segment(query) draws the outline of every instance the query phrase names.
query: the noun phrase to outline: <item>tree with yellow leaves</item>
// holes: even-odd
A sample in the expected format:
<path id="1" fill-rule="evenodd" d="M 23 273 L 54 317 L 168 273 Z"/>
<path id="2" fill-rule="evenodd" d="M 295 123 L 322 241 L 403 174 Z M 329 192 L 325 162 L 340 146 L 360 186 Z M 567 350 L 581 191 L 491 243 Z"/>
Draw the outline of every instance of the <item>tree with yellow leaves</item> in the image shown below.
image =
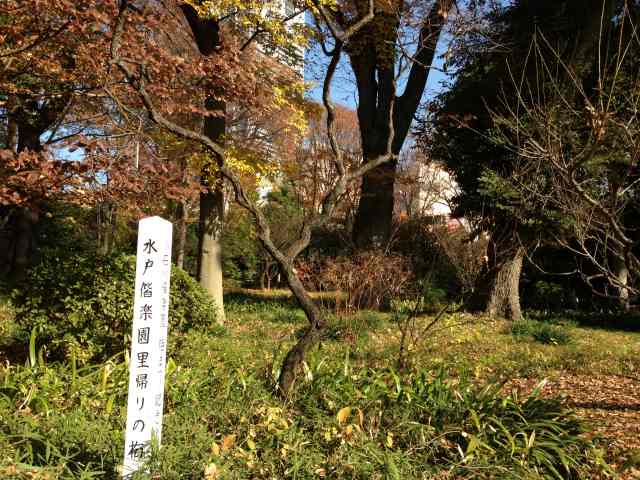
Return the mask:
<path id="1" fill-rule="evenodd" d="M 310 327 L 285 357 L 278 382 L 281 393 L 285 395 L 290 392 L 306 354 L 320 339 L 328 321 L 305 289 L 294 268 L 294 260 L 309 244 L 313 229 L 325 224 L 332 216 L 340 199 L 349 185 L 376 167 L 395 160 L 391 142 L 378 156 L 354 168 L 349 167 L 336 135 L 336 111 L 331 99 L 331 88 L 338 65 L 344 52 L 343 47 L 373 19 L 374 5 L 372 0 L 366 13 L 357 16 L 346 29 L 332 29 L 335 47 L 331 53 L 323 84 L 323 104 L 326 110 L 327 133 L 336 175 L 332 186 L 324 192 L 320 209 L 307 215 L 297 237 L 280 249 L 272 240 L 270 227 L 263 212 L 243 183 L 242 175 L 225 146 L 225 138 L 221 124 L 229 93 L 230 77 L 236 75 L 235 79 L 249 75 L 252 82 L 244 82 L 237 88 L 253 90 L 254 95 L 247 99 L 246 108 L 253 108 L 252 101 L 259 97 L 257 104 L 264 106 L 266 78 L 262 69 L 243 62 L 240 71 L 225 69 L 222 62 L 212 66 L 216 60 L 226 58 L 226 66 L 236 66 L 245 44 L 234 36 L 231 41 L 241 46 L 237 50 L 220 43 L 220 19 L 202 18 L 198 12 L 202 12 L 206 4 L 190 5 L 183 8 L 192 17 L 190 21 L 191 31 L 195 33 L 209 31 L 212 35 L 200 37 L 199 48 L 202 53 L 217 51 L 202 68 L 207 68 L 210 76 L 200 78 L 211 86 L 203 96 L 204 108 L 191 110 L 204 115 L 206 120 L 202 130 L 180 124 L 174 111 L 170 112 L 158 100 L 172 91 L 174 77 L 151 72 L 147 60 L 138 54 L 133 59 L 126 54 L 131 51 L 131 43 L 124 40 L 131 25 L 139 26 L 134 32 L 139 32 L 140 12 L 127 0 L 122 0 L 115 23 L 111 49 L 112 62 L 130 88 L 126 91 L 133 94 L 154 123 L 176 135 L 200 143 L 211 159 L 203 166 L 207 180 L 205 193 L 213 201 L 216 193 L 210 191 L 213 184 L 212 178 L 216 177 L 229 183 L 233 189 L 236 201 L 249 212 L 255 222 L 257 238 L 279 266 L 291 290 L 307 317 Z M 315 1 L 306 7 L 315 9 L 317 14 L 324 5 Z M 389 109 L 387 121 L 390 129 L 393 123 L 393 110 Z M 255 31 L 268 31 L 268 24 L 258 24 Z M 161 86 L 151 82 L 154 78 L 162 80 Z M 172 68 L 179 70 L 184 61 Z M 276 89 L 275 101 L 280 96 Z M 178 84 L 186 78 L 178 78 Z M 219 82 L 212 84 L 212 78 Z"/>
<path id="2" fill-rule="evenodd" d="M 264 53 L 274 50 L 292 52 L 285 57 L 293 64 L 300 61 L 296 56 L 304 41 L 303 26 L 289 25 L 289 21 L 303 14 L 302 8 L 286 13 L 274 2 L 259 2 L 254 0 L 200 1 L 191 0 L 186 2 L 120 2 L 120 20 L 114 33 L 112 53 L 117 70 L 141 95 L 129 97 L 131 92 L 121 87 L 117 76 L 111 79 L 109 88 L 118 105 L 133 102 L 133 110 L 153 104 L 155 112 L 183 127 L 201 134 L 211 140 L 216 147 L 205 146 L 197 157 L 201 188 L 199 199 L 199 235 L 197 276 L 200 282 L 216 302 L 219 322 L 224 322 L 221 258 L 219 241 L 224 217 L 224 178 L 219 168 L 224 162 L 246 177 L 269 168 L 272 159 L 264 158 L 275 142 L 265 139 L 274 128 L 261 128 L 261 124 L 269 126 L 278 125 L 281 131 L 295 131 L 300 129 L 296 103 L 301 98 L 299 74 L 280 60 Z M 247 137 L 247 129 L 261 134 Z"/>

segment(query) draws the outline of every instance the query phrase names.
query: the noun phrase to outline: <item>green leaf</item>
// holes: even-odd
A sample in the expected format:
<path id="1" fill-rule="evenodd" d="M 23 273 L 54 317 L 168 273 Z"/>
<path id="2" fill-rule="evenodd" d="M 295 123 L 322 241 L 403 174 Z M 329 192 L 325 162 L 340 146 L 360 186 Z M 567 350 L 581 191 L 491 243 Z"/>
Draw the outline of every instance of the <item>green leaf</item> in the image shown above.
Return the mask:
<path id="1" fill-rule="evenodd" d="M 38 327 L 34 326 L 31 331 L 29 343 L 29 362 L 31 369 L 38 365 L 37 364 L 36 349 L 36 345 L 37 331 Z"/>

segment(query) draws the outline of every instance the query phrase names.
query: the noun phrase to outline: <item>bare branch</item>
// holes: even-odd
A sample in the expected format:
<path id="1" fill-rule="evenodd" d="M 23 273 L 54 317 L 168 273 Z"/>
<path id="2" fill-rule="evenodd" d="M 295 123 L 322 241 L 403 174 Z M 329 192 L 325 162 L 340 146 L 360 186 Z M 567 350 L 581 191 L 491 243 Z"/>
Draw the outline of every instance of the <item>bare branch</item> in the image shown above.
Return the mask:
<path id="1" fill-rule="evenodd" d="M 339 23 L 325 6 L 321 2 L 314 0 L 314 5 L 321 15 L 335 39 L 341 43 L 345 43 L 354 35 L 374 19 L 374 0 L 369 0 L 369 8 L 367 13 L 358 21 L 345 29 Z"/>

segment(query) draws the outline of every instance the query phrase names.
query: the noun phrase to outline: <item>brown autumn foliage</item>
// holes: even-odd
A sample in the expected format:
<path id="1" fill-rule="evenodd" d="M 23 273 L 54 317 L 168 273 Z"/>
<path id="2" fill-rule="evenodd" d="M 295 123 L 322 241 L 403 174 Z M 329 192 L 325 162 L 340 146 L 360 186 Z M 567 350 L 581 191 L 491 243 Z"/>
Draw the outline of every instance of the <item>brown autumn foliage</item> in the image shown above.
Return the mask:
<path id="1" fill-rule="evenodd" d="M 388 307 L 392 299 L 400 297 L 404 295 L 414 279 L 409 260 L 403 256 L 377 250 L 362 252 L 349 256 L 342 256 L 334 258 L 327 258 L 317 261 L 300 262 L 298 268 L 299 274 L 311 289 L 322 291 L 334 291 L 343 293 L 336 296 L 335 309 L 337 313 L 352 313 L 365 309 L 378 309 Z"/>
<path id="2" fill-rule="evenodd" d="M 90 206 L 90 199 L 112 202 L 139 215 L 145 210 L 157 208 L 162 200 L 195 195 L 199 188 L 177 168 L 181 162 L 162 153 L 171 149 L 175 139 L 161 133 L 148 120 L 138 96 L 131 92 L 119 71 L 112 66 L 110 53 L 113 22 L 118 10 L 118 2 L 48 0 L 8 1 L 0 7 L 0 13 L 5 19 L 0 27 L 0 38 L 4 39 L 0 54 L 0 107 L 6 127 L 2 164 L 3 203 L 37 208 L 40 201 L 55 194 Z M 274 85 L 282 79 L 283 71 L 274 76 L 277 67 L 254 49 L 239 52 L 240 38 L 228 34 L 220 50 L 210 57 L 199 55 L 177 2 L 139 1 L 129 14 L 120 54 L 142 69 L 148 89 L 163 114 L 193 126 L 205 114 L 217 114 L 204 109 L 204 99 L 210 92 L 234 102 L 236 117 L 230 119 L 229 145 L 235 147 L 245 159 L 263 161 L 258 153 L 288 127 L 282 120 L 282 108 L 267 100 Z M 192 144 L 186 148 L 200 154 L 190 155 L 187 167 L 198 168 L 208 155 Z M 292 151 L 291 135 L 279 135 L 281 139 L 278 152 Z M 238 124 L 247 125 L 246 118 L 252 118 L 251 128 L 233 128 Z M 40 157 L 22 154 L 24 150 L 38 151 Z"/>

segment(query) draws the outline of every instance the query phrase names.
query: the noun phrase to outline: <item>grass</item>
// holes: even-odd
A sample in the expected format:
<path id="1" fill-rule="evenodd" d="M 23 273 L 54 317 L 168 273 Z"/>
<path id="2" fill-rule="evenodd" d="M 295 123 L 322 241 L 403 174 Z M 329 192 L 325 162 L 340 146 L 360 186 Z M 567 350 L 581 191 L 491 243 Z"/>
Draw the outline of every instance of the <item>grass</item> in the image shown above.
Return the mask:
<path id="1" fill-rule="evenodd" d="M 334 479 L 507 478 L 589 478 L 601 471 L 601 453 L 583 438 L 581 421 L 554 400 L 504 395 L 499 386 L 509 378 L 542 378 L 568 372 L 596 375 L 637 375 L 640 367 L 640 333 L 585 327 L 559 319 L 549 324 L 570 335 L 571 342 L 539 342 L 531 332 L 515 337 L 505 322 L 462 314 L 447 315 L 411 353 L 411 368 L 402 374 L 394 370 L 400 335 L 389 315 L 366 311 L 352 317 L 332 317 L 328 336 L 308 358 L 292 399 L 284 403 L 273 393 L 279 365 L 305 323 L 304 317 L 286 295 L 271 297 L 235 293 L 227 298 L 227 328 L 191 332 L 170 338 L 162 451 L 152 462 L 153 478 L 234 479 Z M 0 367 L 0 478 L 16 479 L 37 478 L 116 478 L 123 448 L 127 370 L 121 354 L 99 365 L 79 364 L 75 372 L 69 361 L 49 364 L 39 359 L 34 367 L 8 363 Z M 8 309 L 2 322 L 11 322 Z"/>

